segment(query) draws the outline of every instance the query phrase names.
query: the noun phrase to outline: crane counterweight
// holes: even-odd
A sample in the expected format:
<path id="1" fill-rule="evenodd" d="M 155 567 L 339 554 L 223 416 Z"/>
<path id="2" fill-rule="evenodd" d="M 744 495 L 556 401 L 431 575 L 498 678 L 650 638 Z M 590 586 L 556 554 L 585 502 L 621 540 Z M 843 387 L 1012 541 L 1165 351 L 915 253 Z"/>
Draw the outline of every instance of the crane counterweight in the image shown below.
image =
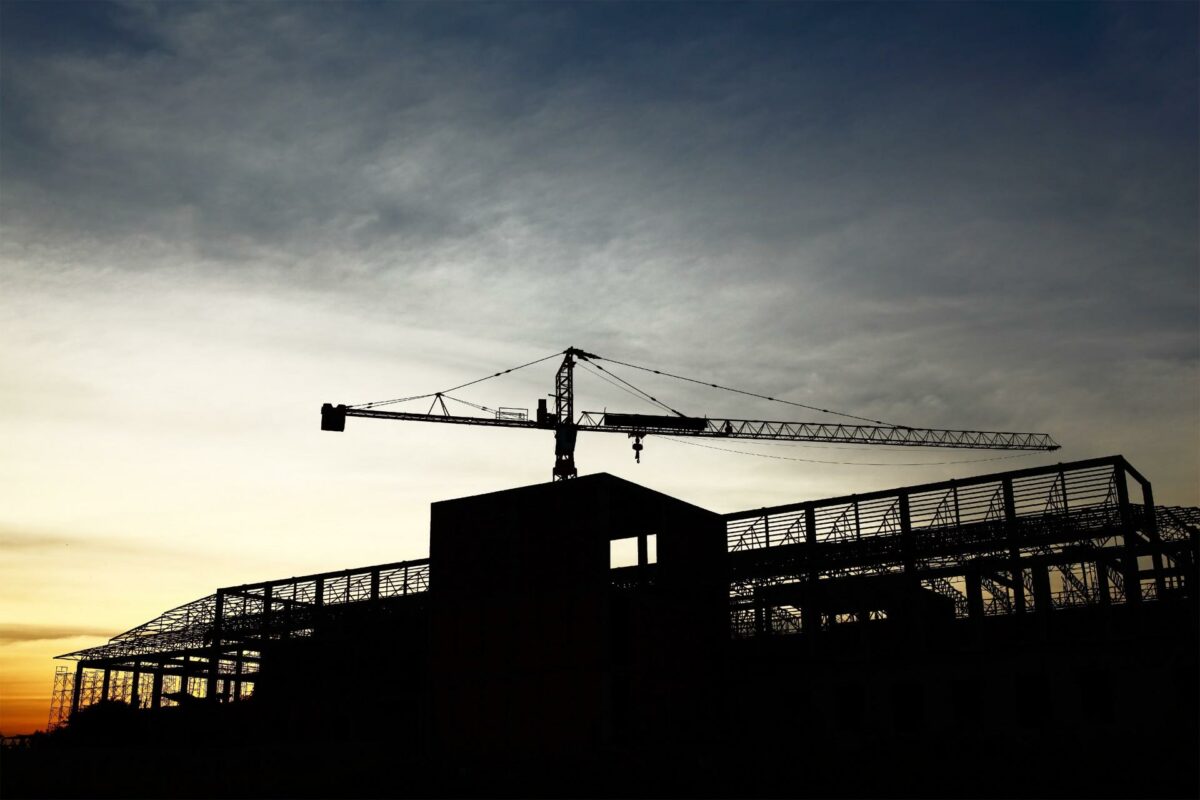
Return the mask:
<path id="1" fill-rule="evenodd" d="M 343 432 L 345 429 L 345 425 L 347 413 L 347 407 L 344 405 L 335 406 L 327 403 L 322 405 L 321 414 L 321 430 L 326 431 Z"/>

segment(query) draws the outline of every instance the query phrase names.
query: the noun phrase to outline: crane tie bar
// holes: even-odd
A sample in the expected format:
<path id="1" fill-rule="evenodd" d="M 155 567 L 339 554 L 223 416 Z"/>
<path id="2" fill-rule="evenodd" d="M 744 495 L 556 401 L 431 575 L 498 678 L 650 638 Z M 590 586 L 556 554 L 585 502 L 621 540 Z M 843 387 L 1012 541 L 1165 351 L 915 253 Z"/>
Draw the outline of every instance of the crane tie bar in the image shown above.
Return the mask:
<path id="1" fill-rule="evenodd" d="M 439 392 L 425 394 L 387 400 L 350 405 L 349 408 L 369 409 L 379 406 L 392 404 L 441 395 L 445 395 L 451 392 L 531 366 L 562 355 L 560 351 L 533 361 L 482 377 Z"/>
<path id="2" fill-rule="evenodd" d="M 696 384 L 802 408 L 813 411 L 831 414 L 874 424 L 910 430 L 912 426 L 887 422 L 829 409 L 825 409 L 788 400 L 773 397 L 754 392 L 720 385 L 706 381 L 678 375 L 605 357 L 594 356 L 623 366 Z"/>

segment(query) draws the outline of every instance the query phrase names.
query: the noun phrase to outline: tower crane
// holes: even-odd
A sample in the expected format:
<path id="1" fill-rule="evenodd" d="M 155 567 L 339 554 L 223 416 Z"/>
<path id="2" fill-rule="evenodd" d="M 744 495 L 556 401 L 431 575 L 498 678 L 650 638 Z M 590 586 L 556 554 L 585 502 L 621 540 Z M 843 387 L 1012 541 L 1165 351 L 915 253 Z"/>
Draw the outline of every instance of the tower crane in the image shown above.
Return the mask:
<path id="1" fill-rule="evenodd" d="M 803 442 L 994 450 L 1051 451 L 1060 447 L 1048 434 L 922 428 L 894 425 L 736 389 L 601 357 L 571 346 L 564 351 L 441 392 L 356 405 L 325 403 L 321 409 L 321 430 L 344 432 L 347 417 L 357 417 L 501 427 L 553 430 L 555 435 L 555 460 L 552 473 L 554 481 L 573 479 L 577 474 L 574 456 L 577 434 L 581 431 L 620 433 L 632 438 L 635 457 L 639 462 L 645 436 L 658 435 Z M 575 414 L 574 369 L 582 361 L 614 376 L 597 361 L 606 361 L 706 386 L 852 418 L 854 423 L 797 422 L 697 417 L 682 414 L 624 380 L 616 379 L 663 408 L 673 412 L 669 415 L 583 411 Z M 545 399 L 539 399 L 535 419 L 529 419 L 527 409 L 499 408 L 493 409 L 449 396 L 450 392 L 563 355 L 555 377 L 552 410 Z M 432 397 L 429 410 L 424 413 L 381 410 L 377 406 Z M 446 398 L 488 412 L 489 416 L 452 414 L 445 403 Z"/>

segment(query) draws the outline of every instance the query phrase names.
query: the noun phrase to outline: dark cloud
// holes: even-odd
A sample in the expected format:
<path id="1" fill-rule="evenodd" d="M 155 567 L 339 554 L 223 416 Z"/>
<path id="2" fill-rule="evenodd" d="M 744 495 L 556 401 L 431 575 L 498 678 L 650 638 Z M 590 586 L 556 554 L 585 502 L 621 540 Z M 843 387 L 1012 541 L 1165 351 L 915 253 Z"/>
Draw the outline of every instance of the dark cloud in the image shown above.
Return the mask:
<path id="1" fill-rule="evenodd" d="M 1103 431 L 1122 418 L 1141 439 L 1150 413 L 1194 432 L 1199 341 L 1196 4 L 334 4 L 166 4 L 123 5 L 5 4 L 2 84 L 4 255 L 33 266 L 101 262 L 121 270 L 178 271 L 184 281 L 238 281 L 249 291 L 313 290 L 364 315 L 544 348 L 574 344 L 912 424 L 1049 429 L 1082 401 Z"/>

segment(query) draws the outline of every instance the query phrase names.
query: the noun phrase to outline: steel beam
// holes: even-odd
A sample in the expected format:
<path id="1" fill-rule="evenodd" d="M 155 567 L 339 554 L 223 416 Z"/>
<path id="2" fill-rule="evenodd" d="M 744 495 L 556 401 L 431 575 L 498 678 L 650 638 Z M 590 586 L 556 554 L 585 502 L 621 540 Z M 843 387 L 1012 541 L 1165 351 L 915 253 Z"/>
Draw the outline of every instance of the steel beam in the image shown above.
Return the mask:
<path id="1" fill-rule="evenodd" d="M 79 710 L 85 666 L 80 662 L 76 667 L 73 686 L 70 710 L 71 716 Z"/>
<path id="2" fill-rule="evenodd" d="M 161 708 L 161 704 L 163 689 L 163 670 L 161 665 L 156 665 L 153 672 L 153 677 L 151 701 L 151 709 L 157 709 Z"/>
<path id="3" fill-rule="evenodd" d="M 1126 602 L 1133 604 L 1141 603 L 1141 594 L 1138 559 L 1139 551 L 1139 539 L 1133 523 L 1129 500 L 1126 472 L 1127 464 L 1122 464 L 1115 477 L 1119 517 L 1124 545 L 1124 556 L 1122 562 L 1122 571 Z"/>
<path id="4" fill-rule="evenodd" d="M 1005 527 L 1010 559 L 1009 571 L 1012 577 L 1012 588 L 1014 595 L 1014 613 L 1023 614 L 1026 610 L 1026 601 L 1023 582 L 1019 533 L 1012 477 L 1006 477 L 1001 482 L 1003 497 Z"/>

